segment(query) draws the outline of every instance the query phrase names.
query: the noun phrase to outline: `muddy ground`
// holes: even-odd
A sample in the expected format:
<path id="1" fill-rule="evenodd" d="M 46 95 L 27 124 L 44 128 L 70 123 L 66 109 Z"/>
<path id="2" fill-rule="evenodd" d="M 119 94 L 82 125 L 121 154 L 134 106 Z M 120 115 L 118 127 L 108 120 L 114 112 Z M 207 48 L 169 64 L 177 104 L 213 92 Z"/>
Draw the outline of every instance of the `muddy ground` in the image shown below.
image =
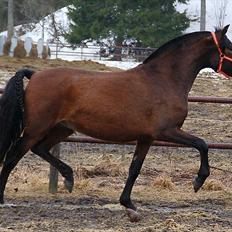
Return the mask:
<path id="1" fill-rule="evenodd" d="M 196 150 L 188 148 L 177 148 L 151 147 L 141 173 L 134 187 L 132 197 L 143 219 L 137 223 L 130 223 L 123 208 L 119 205 L 118 200 L 123 188 L 127 175 L 130 162 L 134 150 L 134 146 L 118 145 L 74 144 L 62 143 L 61 158 L 71 166 L 75 173 L 75 184 L 73 192 L 69 194 L 63 187 L 62 178 L 59 178 L 58 194 L 48 194 L 48 186 L 49 164 L 29 152 L 19 164 L 10 177 L 6 190 L 5 205 L 0 206 L 0 231 L 15 231 L 19 232 L 30 231 L 83 231 L 87 232 L 98 231 L 148 232 L 159 231 L 196 231 L 200 232 L 217 231 L 232 231 L 232 165 L 231 150 L 209 150 L 210 163 L 212 167 L 211 174 L 203 189 L 194 194 L 191 183 L 192 179 L 196 174 L 199 166 L 199 157 Z M 211 142 L 231 142 L 232 133 L 231 118 L 231 105 L 221 104 L 190 103 L 189 108 L 189 114 L 184 125 L 184 129 Z M 206 74 L 198 76 L 190 95 L 224 96 L 232 97 L 232 81 L 224 80 Z M 24 60 L 14 59 L 4 60 L 0 61 L 0 73 L 2 77 L 1 83 L 3 84 L 9 73 L 23 66 L 29 66 L 32 62 L 28 59 Z M 32 68 L 39 70 L 49 66 L 42 61 L 35 61 Z M 86 62 L 81 64 L 83 68 L 98 69 L 97 65 L 91 62 Z M 57 62 L 56 66 L 63 65 L 63 61 L 50 61 Z M 99 69 L 108 71 L 109 69 L 101 65 Z M 65 65 L 71 66 L 75 63 L 65 63 Z M 80 65 L 77 61 L 74 66 Z"/>

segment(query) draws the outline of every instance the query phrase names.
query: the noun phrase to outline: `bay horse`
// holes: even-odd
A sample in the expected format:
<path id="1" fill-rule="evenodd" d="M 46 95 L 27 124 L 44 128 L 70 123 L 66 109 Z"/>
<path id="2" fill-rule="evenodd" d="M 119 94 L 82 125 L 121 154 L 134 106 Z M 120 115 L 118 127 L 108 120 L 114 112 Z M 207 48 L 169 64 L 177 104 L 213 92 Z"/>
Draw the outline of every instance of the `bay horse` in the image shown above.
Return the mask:
<path id="1" fill-rule="evenodd" d="M 140 216 L 131 200 L 131 192 L 153 140 L 159 140 L 178 143 L 196 148 L 200 154 L 200 167 L 197 176 L 193 182 L 195 193 L 199 190 L 210 173 L 208 159 L 208 147 L 204 140 L 189 134 L 181 129 L 188 112 L 188 95 L 195 79 L 200 70 L 207 67 L 211 68 L 218 72 L 222 72 L 228 76 L 232 76 L 232 44 L 226 36 L 229 25 L 221 29 L 217 29 L 213 32 L 195 32 L 178 37 L 168 42 L 153 53 L 140 65 L 132 69 L 126 71 L 106 73 L 65 68 L 58 68 L 37 72 L 25 69 L 19 71 L 10 79 L 0 100 L 0 160 L 3 164 L 0 176 L 0 203 L 4 202 L 4 192 L 8 177 L 21 158 L 30 150 L 56 167 L 65 179 L 65 186 L 71 193 L 73 186 L 73 173 L 70 167 L 49 153 L 50 148 L 72 134 L 76 131 L 100 139 L 119 142 L 137 141 L 135 152 L 129 170 L 129 174 L 123 191 L 120 197 L 120 203 L 126 208 L 131 221 L 138 221 Z M 24 76 L 30 79 L 25 91 L 23 85 Z"/>

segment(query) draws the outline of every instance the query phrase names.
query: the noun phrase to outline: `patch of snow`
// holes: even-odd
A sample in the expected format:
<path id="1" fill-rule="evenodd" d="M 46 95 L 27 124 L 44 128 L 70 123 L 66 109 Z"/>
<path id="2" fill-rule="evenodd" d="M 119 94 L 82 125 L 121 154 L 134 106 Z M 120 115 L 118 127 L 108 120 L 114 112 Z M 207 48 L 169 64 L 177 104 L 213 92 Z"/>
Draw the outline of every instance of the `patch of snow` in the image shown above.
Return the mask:
<path id="1" fill-rule="evenodd" d="M 96 60 L 94 61 L 102 64 L 106 64 L 104 65 L 111 67 L 116 67 L 121 69 L 126 70 L 133 68 L 139 65 L 141 63 L 137 62 L 121 61 L 106 61 L 100 60 Z"/>

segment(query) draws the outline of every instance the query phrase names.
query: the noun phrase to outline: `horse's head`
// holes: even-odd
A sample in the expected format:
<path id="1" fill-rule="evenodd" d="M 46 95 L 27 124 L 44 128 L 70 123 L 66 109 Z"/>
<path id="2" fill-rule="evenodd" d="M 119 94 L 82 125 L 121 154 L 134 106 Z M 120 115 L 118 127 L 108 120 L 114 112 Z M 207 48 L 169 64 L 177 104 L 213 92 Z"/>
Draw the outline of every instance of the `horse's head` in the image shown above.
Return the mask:
<path id="1" fill-rule="evenodd" d="M 215 47 L 216 45 L 217 51 L 215 58 L 213 58 L 213 67 L 215 71 L 224 75 L 226 79 L 227 78 L 232 77 L 232 43 L 228 38 L 226 35 L 229 25 L 227 25 L 222 29 L 218 30 L 218 28 L 215 32 L 211 32 Z"/>

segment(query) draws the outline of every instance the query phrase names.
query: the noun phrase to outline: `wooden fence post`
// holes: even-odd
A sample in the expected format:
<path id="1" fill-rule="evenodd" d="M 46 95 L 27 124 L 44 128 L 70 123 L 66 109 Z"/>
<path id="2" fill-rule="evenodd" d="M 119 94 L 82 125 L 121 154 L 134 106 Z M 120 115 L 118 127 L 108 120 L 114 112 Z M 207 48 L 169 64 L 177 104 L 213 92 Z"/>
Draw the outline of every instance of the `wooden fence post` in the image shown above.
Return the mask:
<path id="1" fill-rule="evenodd" d="M 50 165 L 49 183 L 49 193 L 57 193 L 58 185 L 58 173 L 57 169 Z M 60 156 L 60 144 L 58 144 L 54 146 L 51 150 L 52 155 L 57 158 L 61 157 Z"/>

